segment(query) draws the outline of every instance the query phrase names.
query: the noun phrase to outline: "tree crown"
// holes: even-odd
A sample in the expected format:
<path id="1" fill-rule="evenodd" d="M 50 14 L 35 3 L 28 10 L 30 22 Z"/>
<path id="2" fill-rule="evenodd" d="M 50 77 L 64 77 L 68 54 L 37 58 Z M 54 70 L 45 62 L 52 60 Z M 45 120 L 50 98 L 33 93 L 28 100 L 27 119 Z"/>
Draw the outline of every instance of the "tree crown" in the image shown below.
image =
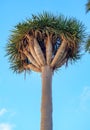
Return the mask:
<path id="1" fill-rule="evenodd" d="M 80 51 L 85 35 L 85 26 L 79 21 L 74 18 L 66 18 L 62 15 L 58 16 L 55 16 L 55 15 L 45 12 L 44 13 L 36 15 L 32 15 L 32 18 L 28 19 L 27 20 L 16 25 L 12 31 L 6 48 L 7 54 L 8 56 L 9 54 L 9 60 L 11 63 L 11 70 L 12 68 L 14 72 L 18 72 L 19 73 L 25 70 L 30 71 L 30 69 L 26 69 L 24 66 L 26 65 L 24 64 L 31 64 L 30 60 L 29 62 L 25 55 L 20 52 L 23 50 L 21 49 L 26 47 L 28 43 L 27 42 L 26 37 L 27 35 L 38 38 L 37 39 L 39 44 L 44 54 L 45 52 L 45 45 L 44 41 L 47 37 L 47 32 L 51 37 L 52 35 L 52 40 L 53 51 L 53 55 L 55 55 L 61 43 L 62 39 L 65 39 L 68 43 L 68 52 L 67 61 L 75 61 L 80 58 Z M 69 55 L 69 53 L 71 47 L 71 51 Z M 36 32 L 37 32 L 37 36 L 36 36 Z"/>

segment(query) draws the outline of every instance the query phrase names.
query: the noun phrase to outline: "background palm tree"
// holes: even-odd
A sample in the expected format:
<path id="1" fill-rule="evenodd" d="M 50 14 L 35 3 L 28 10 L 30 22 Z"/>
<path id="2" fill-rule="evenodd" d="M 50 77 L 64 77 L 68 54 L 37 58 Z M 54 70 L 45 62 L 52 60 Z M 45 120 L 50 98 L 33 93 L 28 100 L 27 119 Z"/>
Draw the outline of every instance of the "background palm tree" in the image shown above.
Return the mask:
<path id="1" fill-rule="evenodd" d="M 90 35 L 89 35 L 86 42 L 87 43 L 85 47 L 85 50 L 89 52 L 90 54 Z M 87 4 L 86 5 L 86 12 L 89 12 L 90 10 L 90 0 L 88 0 Z"/>
<path id="2" fill-rule="evenodd" d="M 86 5 L 86 12 L 90 11 L 90 0 L 88 0 L 87 4 Z"/>
<path id="3" fill-rule="evenodd" d="M 88 38 L 86 42 L 87 43 L 85 47 L 85 50 L 90 53 L 90 36 L 88 36 Z"/>
<path id="4" fill-rule="evenodd" d="M 34 70 L 32 71 L 40 72 L 42 75 L 42 92 L 41 113 L 41 130 L 52 130 L 52 82 L 52 78 L 53 72 L 65 64 L 68 65 L 69 60 L 70 61 L 77 61 L 81 56 L 80 52 L 82 44 L 81 44 L 83 40 L 84 36 L 85 29 L 82 23 L 73 18 L 65 18 L 62 16 L 55 16 L 49 13 L 44 12 L 44 13 L 36 15 L 32 15 L 32 19 L 28 19 L 24 22 L 20 23 L 17 25 L 15 27 L 12 31 L 12 33 L 9 39 L 9 41 L 6 48 L 7 54 L 8 56 L 9 54 L 9 60 L 11 64 L 11 69 L 15 72 L 20 73 L 24 71 L 28 72 L 29 71 Z"/>

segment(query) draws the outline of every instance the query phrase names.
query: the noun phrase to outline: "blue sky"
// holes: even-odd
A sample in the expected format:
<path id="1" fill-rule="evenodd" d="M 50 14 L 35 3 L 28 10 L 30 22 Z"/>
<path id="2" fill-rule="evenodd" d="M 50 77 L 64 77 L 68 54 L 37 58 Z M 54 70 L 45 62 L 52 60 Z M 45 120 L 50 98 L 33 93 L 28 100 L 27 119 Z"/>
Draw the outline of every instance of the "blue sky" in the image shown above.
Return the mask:
<path id="1" fill-rule="evenodd" d="M 41 76 L 39 73 L 31 72 L 32 73 L 26 75 L 26 79 L 24 79 L 24 74 L 22 74 L 18 75 L 13 73 L 9 68 L 10 64 L 5 56 L 5 47 L 8 41 L 8 38 L 10 34 L 10 30 L 19 22 L 23 21 L 27 18 L 31 17 L 31 14 L 41 13 L 43 11 L 47 11 L 51 12 L 55 14 L 62 14 L 69 17 L 74 17 L 81 21 L 85 24 L 88 34 L 90 31 L 90 13 L 86 14 L 85 11 L 85 5 L 87 1 L 88 0 L 43 0 L 45 1 L 37 0 L 32 0 L 34 1 L 26 0 L 6 0 L 8 1 L 4 0 L 0 2 L 0 57 L 0 130 L 39 130 L 40 128 L 40 114 L 41 92 Z M 79 61 L 72 65 L 69 65 L 68 68 L 63 67 L 65 66 L 61 67 L 58 72 L 54 73 L 53 78 L 53 130 L 90 130 L 90 75 L 90 68 L 89 70 L 90 64 L 90 55 L 87 53 L 83 55 L 83 57 Z"/>

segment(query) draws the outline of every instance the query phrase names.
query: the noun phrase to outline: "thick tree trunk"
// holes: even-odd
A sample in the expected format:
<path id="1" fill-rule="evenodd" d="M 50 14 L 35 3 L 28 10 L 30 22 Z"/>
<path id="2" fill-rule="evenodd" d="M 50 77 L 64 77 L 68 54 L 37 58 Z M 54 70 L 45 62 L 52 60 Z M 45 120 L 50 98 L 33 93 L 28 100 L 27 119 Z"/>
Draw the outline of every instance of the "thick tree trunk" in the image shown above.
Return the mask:
<path id="1" fill-rule="evenodd" d="M 41 129 L 39 130 L 52 130 L 52 68 L 51 70 L 50 66 L 43 66 L 42 69 L 42 95 L 41 110 Z"/>

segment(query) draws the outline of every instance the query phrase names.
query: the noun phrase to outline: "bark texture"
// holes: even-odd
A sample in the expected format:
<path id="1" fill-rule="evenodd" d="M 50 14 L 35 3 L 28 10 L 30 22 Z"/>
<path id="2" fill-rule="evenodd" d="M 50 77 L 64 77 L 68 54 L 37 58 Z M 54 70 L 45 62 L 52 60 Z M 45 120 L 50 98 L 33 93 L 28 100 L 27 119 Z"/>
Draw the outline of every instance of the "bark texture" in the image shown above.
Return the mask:
<path id="1" fill-rule="evenodd" d="M 34 38 L 34 46 L 35 52 L 39 60 L 42 65 L 45 65 L 45 59 L 42 51 L 38 42 L 36 38 Z"/>
<path id="2" fill-rule="evenodd" d="M 47 39 L 46 46 L 46 60 L 48 65 L 50 65 L 52 57 L 52 45 L 51 40 L 49 34 Z"/>
<path id="3" fill-rule="evenodd" d="M 42 68 L 42 95 L 41 110 L 41 130 L 52 130 L 52 68 L 51 70 L 50 66 L 45 66 L 43 67 Z"/>
<path id="4" fill-rule="evenodd" d="M 51 63 L 51 67 L 54 67 L 57 63 L 57 62 L 61 60 L 64 54 L 67 44 L 67 43 L 64 39 L 61 44 L 61 45 L 57 51 L 57 52 L 54 58 Z"/>

